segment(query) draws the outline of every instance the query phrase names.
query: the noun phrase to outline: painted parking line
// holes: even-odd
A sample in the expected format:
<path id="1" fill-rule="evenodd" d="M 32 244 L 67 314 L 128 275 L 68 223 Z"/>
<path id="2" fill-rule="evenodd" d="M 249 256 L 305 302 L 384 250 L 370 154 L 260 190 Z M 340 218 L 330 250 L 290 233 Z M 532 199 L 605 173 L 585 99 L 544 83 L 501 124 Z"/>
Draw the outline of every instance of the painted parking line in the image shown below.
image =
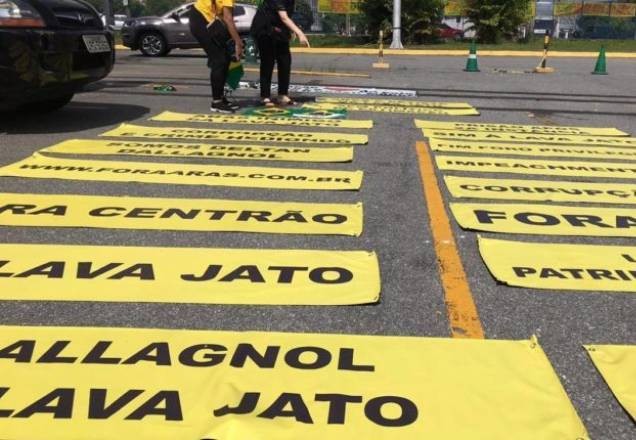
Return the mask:
<path id="1" fill-rule="evenodd" d="M 425 142 L 416 142 L 416 148 L 425 198 L 428 209 L 431 231 L 438 262 L 438 268 L 444 290 L 445 300 L 452 336 L 456 338 L 466 338 L 481 339 L 485 337 L 480 319 L 456 244 L 437 179 L 429 151 Z"/>

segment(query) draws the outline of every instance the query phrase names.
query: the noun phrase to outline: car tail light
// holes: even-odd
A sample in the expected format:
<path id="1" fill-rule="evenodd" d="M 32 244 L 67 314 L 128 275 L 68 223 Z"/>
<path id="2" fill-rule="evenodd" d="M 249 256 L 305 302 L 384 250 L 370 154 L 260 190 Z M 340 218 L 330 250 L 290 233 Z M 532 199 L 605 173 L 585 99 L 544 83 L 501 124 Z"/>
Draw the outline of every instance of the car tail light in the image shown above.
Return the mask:
<path id="1" fill-rule="evenodd" d="M 30 4 L 23 0 L 0 0 L 0 27 L 45 27 L 45 23 L 37 10 L 33 8 Z"/>

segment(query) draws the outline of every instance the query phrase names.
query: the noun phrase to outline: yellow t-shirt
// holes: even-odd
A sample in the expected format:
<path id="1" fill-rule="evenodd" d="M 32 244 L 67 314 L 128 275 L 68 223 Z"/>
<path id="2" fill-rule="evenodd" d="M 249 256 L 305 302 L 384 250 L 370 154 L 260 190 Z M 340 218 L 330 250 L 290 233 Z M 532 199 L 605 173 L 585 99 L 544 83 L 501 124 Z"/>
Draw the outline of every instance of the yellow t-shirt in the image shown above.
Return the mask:
<path id="1" fill-rule="evenodd" d="M 217 15 L 221 15 L 221 12 L 224 7 L 233 7 L 234 3 L 234 0 L 197 0 L 194 6 L 206 19 L 209 22 L 213 21 L 214 17 Z"/>

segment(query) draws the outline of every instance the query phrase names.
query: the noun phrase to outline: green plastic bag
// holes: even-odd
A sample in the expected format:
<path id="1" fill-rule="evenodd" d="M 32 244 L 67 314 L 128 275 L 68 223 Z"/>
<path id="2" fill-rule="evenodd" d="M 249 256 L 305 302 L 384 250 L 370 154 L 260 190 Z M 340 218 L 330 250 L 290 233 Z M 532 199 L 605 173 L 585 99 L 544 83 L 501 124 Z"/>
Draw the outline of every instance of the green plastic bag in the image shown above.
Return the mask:
<path id="1" fill-rule="evenodd" d="M 244 71 L 243 64 L 239 61 L 232 61 L 229 66 L 227 78 L 226 83 L 232 90 L 236 90 L 238 88 L 240 81 L 244 75 Z"/>

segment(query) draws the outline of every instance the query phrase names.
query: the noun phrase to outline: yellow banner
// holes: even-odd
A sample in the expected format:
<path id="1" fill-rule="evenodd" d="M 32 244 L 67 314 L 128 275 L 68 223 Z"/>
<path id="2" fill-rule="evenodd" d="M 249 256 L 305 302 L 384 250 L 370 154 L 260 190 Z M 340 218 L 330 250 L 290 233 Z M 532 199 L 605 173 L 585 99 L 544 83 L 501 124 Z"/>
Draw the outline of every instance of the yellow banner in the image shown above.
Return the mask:
<path id="1" fill-rule="evenodd" d="M 636 160 L 636 149 L 632 148 L 602 147 L 577 146 L 563 145 L 550 145 L 515 143 L 496 143 L 465 141 L 443 140 L 444 139 L 431 138 L 428 143 L 433 151 L 444 152 L 457 152 L 483 154 L 548 157 L 584 158 L 597 159 L 619 159 Z"/>
<path id="2" fill-rule="evenodd" d="M 461 109 L 464 108 L 472 109 L 474 107 L 468 103 L 456 102 L 439 102 L 412 100 L 395 99 L 377 98 L 342 98 L 325 96 L 316 97 L 316 102 L 334 104 L 334 108 L 339 107 L 335 104 L 354 105 L 366 105 L 389 106 L 412 107 L 439 108 Z"/>
<path id="3" fill-rule="evenodd" d="M 331 234 L 359 236 L 362 231 L 362 204 L 331 204 L 232 200 L 123 197 L 41 194 L 14 194 L 0 193 L 0 225 L 7 226 L 73 227 L 167 230 L 255 232 L 262 233 L 313 234 Z"/>
<path id="4" fill-rule="evenodd" d="M 425 137 L 466 141 L 466 140 L 499 142 L 515 142 L 547 144 L 568 145 L 580 145 L 611 147 L 613 146 L 622 147 L 636 147 L 636 138 L 627 137 L 593 136 L 561 135 L 518 133 L 502 133 L 463 131 L 440 130 L 436 129 L 422 129 L 423 133 Z"/>
<path id="5" fill-rule="evenodd" d="M 19 162 L 0 168 L 0 176 L 35 178 L 49 178 L 77 180 L 124 182 L 135 182 L 159 184 L 175 184 L 287 189 L 327 190 L 356 190 L 361 187 L 363 171 L 341 171 L 288 168 L 273 168 L 164 163 L 65 159 L 42 156 L 36 154 Z"/>
<path id="6" fill-rule="evenodd" d="M 601 162 L 541 160 L 497 158 L 493 157 L 453 156 L 437 155 L 436 160 L 437 166 L 442 170 L 493 173 L 504 173 L 536 175 L 563 176 L 593 178 L 634 178 L 636 174 L 636 164 L 632 163 Z"/>
<path id="7" fill-rule="evenodd" d="M 519 341 L 220 331 L 0 326 L 0 359 L 2 373 L 0 433 L 10 440 L 84 440 L 88 439 L 183 440 L 215 439 L 226 440 L 312 440 L 361 438 L 377 440 L 472 439 L 505 440 L 514 432 L 514 440 L 590 440 L 549 361 L 536 340 Z"/>
<path id="8" fill-rule="evenodd" d="M 489 132 L 501 132 L 560 135 L 579 135 L 602 136 L 629 136 L 629 134 L 614 128 L 577 127 L 559 126 L 527 125 L 487 123 L 455 122 L 429 121 L 419 120 L 415 119 L 416 128 L 426 129 L 441 130 Z"/>
<path id="9" fill-rule="evenodd" d="M 479 242 L 480 253 L 490 271 L 497 280 L 507 285 L 540 289 L 621 292 L 636 292 L 636 247 L 522 242 L 491 239 L 480 237 Z"/>
<path id="10" fill-rule="evenodd" d="M 388 113 L 407 114 L 441 115 L 446 116 L 477 116 L 480 114 L 475 108 L 450 108 L 416 107 L 410 107 L 399 105 L 394 106 L 384 105 L 347 104 L 316 103 L 318 104 L 305 104 L 307 108 L 326 109 L 342 108 L 348 111 Z"/>
<path id="11" fill-rule="evenodd" d="M 636 381 L 633 380 L 636 375 L 636 345 L 590 345 L 585 347 L 594 364 L 610 388 L 617 399 L 634 420 L 636 418 Z"/>
<path id="12" fill-rule="evenodd" d="M 468 177 L 446 176 L 444 180 L 449 191 L 453 197 L 498 200 L 516 200 L 591 203 L 636 204 L 636 185 L 627 183 L 624 184 L 533 180 L 492 179 Z"/>
<path id="13" fill-rule="evenodd" d="M 192 140 L 215 140 L 251 142 L 278 142 L 304 144 L 364 144 L 368 143 L 367 135 L 339 133 L 317 132 L 250 131 L 246 130 L 230 130 L 186 127 L 151 127 L 128 124 L 123 124 L 116 128 L 100 135 L 100 136 L 121 137 L 152 138 Z"/>
<path id="14" fill-rule="evenodd" d="M 283 146 L 265 146 L 238 144 L 218 144 L 184 143 L 163 141 L 159 142 L 139 141 L 79 140 L 67 140 L 39 151 L 63 154 L 120 155 L 174 157 L 188 157 L 210 159 L 263 160 L 280 161 L 325 162 L 350 162 L 353 158 L 353 147 L 349 146 L 327 148 L 323 147 L 316 148 Z"/>
<path id="15" fill-rule="evenodd" d="M 450 206 L 455 218 L 462 228 L 474 230 L 500 233 L 523 234 L 589 236 L 630 237 L 636 237 L 636 209 L 602 208 L 579 207 L 535 204 L 517 204 L 451 203 Z"/>
<path id="16" fill-rule="evenodd" d="M 0 275 L 2 279 L 0 299 L 9 300 L 158 302 L 175 303 L 294 305 L 339 305 L 373 303 L 380 299 L 380 278 L 376 253 L 360 251 L 328 251 L 189 248 L 0 244 Z"/>
<path id="17" fill-rule="evenodd" d="M 331 128 L 344 128 L 365 129 L 373 127 L 373 121 L 369 120 L 322 119 L 278 117 L 253 116 L 239 115 L 201 114 L 191 114 L 166 111 L 150 119 L 154 121 L 181 122 L 196 122 L 209 123 L 232 124 L 245 124 L 276 125 Z"/>

